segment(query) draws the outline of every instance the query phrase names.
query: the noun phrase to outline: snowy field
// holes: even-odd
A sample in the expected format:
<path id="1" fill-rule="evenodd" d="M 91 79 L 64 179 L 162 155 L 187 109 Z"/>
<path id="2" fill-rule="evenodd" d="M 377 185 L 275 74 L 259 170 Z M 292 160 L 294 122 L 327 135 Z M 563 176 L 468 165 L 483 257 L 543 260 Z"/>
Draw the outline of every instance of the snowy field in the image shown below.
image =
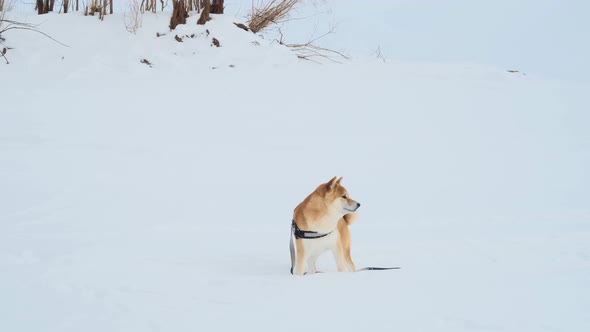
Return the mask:
<path id="1" fill-rule="evenodd" d="M 319 65 L 297 59 L 288 49 L 232 25 L 241 18 L 217 17 L 204 27 L 195 25 L 196 17 L 170 34 L 167 14 L 146 15 L 136 35 L 126 32 L 122 15 L 107 16 L 103 22 L 76 14 L 39 16 L 18 12 L 16 18 L 43 24 L 39 28 L 69 47 L 24 30 L 5 34 L 10 64 L 0 66 L 0 332 L 67 331 L 301 331 L 550 331 L 579 332 L 590 331 L 590 120 L 589 85 L 578 79 L 552 79 L 552 72 L 508 72 L 502 61 L 489 65 L 358 58 L 344 64 Z M 339 175 L 351 196 L 362 204 L 359 221 L 352 226 L 352 255 L 357 266 L 402 266 L 402 270 L 338 273 L 329 253 L 319 259 L 318 268 L 326 273 L 297 277 L 290 275 L 288 241 L 293 208 L 317 185 Z M 210 47 L 214 36 L 223 47 Z M 173 36 L 192 36 L 178 43 Z M 153 67 L 139 62 L 147 58 Z"/>

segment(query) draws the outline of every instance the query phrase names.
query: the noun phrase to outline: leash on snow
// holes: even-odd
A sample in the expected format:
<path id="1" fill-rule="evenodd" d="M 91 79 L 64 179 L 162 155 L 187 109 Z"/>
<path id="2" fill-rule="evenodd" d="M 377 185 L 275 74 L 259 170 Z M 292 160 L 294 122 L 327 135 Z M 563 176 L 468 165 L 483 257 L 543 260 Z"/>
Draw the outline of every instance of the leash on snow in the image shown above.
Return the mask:
<path id="1" fill-rule="evenodd" d="M 317 233 L 315 232 L 306 232 L 299 230 L 294 221 L 293 220 L 292 226 L 292 230 L 290 242 L 291 266 L 290 272 L 292 275 L 295 263 L 295 245 L 294 240 L 297 238 L 316 238 L 325 236 L 329 234 L 320 234 L 316 235 L 314 234 L 309 237 L 306 237 L 307 233 Z M 393 270 L 397 270 L 402 268 L 400 267 L 366 267 L 364 268 L 358 269 L 354 272 L 367 271 L 376 271 Z M 315 273 L 324 273 L 319 271 L 318 271 Z M 299 231 L 299 234 L 296 232 Z"/>
<path id="2" fill-rule="evenodd" d="M 377 271 L 388 270 L 392 270 L 401 269 L 401 267 L 367 267 L 356 270 L 355 272 L 364 271 Z"/>
<path id="3" fill-rule="evenodd" d="M 370 271 L 377 271 L 390 270 L 394 270 L 401 269 L 401 267 L 364 267 L 366 268 L 359 269 L 353 272 Z M 325 273 L 327 272 L 320 271 L 316 271 L 316 273 Z M 292 269 L 291 267 L 291 274 L 293 274 Z M 305 275 L 309 274 L 306 271 Z"/>

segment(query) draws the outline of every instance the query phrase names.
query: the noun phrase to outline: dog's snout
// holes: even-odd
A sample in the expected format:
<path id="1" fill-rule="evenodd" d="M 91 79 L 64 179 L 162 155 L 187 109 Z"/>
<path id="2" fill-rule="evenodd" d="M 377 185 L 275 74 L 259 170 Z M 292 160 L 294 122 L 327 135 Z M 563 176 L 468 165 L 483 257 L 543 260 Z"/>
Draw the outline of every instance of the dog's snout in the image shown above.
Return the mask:
<path id="1" fill-rule="evenodd" d="M 357 204 L 356 208 L 358 209 L 361 205 L 361 204 L 357 202 Z"/>

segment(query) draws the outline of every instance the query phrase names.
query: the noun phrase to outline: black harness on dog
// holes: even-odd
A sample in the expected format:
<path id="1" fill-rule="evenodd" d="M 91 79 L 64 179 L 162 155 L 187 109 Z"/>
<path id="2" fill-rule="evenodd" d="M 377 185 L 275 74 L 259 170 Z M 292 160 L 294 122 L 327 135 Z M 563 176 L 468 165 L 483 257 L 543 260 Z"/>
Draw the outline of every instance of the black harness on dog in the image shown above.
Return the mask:
<path id="1" fill-rule="evenodd" d="M 326 233 L 321 233 L 313 231 L 304 231 L 300 229 L 297 225 L 294 220 L 292 220 L 291 233 L 290 247 L 291 259 L 291 269 L 290 271 L 293 275 L 293 270 L 295 263 L 296 250 L 295 249 L 295 239 L 316 239 L 324 237 L 332 233 L 333 231 Z"/>
<path id="2" fill-rule="evenodd" d="M 304 231 L 300 229 L 297 225 L 293 219 L 292 224 L 292 232 L 296 240 L 301 238 L 306 239 L 315 239 L 324 237 L 332 233 L 334 231 L 332 231 L 328 233 L 320 233 L 313 231 Z"/>

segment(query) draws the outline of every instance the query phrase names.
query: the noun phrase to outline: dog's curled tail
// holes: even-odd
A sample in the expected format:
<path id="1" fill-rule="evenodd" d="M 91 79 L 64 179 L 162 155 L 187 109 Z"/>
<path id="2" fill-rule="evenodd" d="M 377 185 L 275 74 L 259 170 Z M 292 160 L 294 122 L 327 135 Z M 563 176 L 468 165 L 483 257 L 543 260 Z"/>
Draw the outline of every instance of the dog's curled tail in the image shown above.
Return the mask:
<path id="1" fill-rule="evenodd" d="M 343 216 L 343 218 L 347 224 L 348 225 L 350 225 L 354 223 L 358 219 L 358 215 L 356 212 L 352 212 Z"/>

